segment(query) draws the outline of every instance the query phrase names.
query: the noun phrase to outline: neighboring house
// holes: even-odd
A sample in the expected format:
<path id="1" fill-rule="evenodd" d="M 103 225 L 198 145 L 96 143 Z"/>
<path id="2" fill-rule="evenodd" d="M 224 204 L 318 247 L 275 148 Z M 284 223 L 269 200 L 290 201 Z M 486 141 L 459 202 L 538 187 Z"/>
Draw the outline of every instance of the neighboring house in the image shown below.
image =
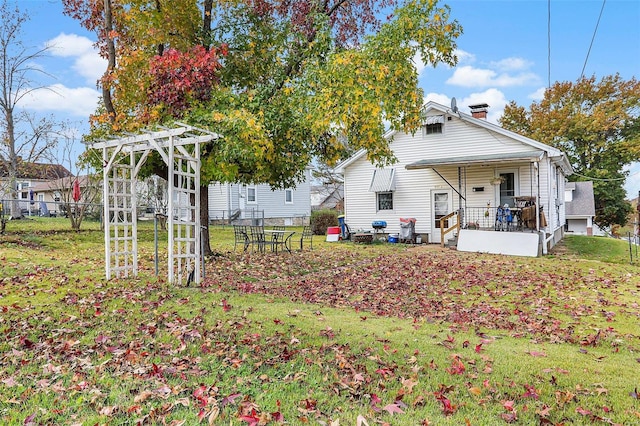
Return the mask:
<path id="1" fill-rule="evenodd" d="M 86 174 L 81 176 L 70 176 L 37 183 L 31 189 L 34 194 L 35 207 L 41 215 L 56 214 L 63 210 L 62 205 L 73 202 L 73 194 L 72 194 L 74 183 L 77 179 L 81 197 L 80 203 L 89 198 L 94 199 L 94 193 L 101 191 L 101 182 L 96 182 L 92 183 Z M 91 197 L 82 196 L 87 194 L 91 190 Z"/>
<path id="2" fill-rule="evenodd" d="M 566 218 L 565 231 L 568 232 L 581 235 L 604 235 L 594 223 L 595 211 L 595 204 L 593 188 L 593 184 L 590 180 L 586 182 L 567 182 L 565 185 L 565 212 Z"/>
<path id="3" fill-rule="evenodd" d="M 342 211 L 343 207 L 344 191 L 344 184 L 340 184 L 336 186 L 315 185 L 311 187 L 311 210 L 333 209 Z"/>
<path id="4" fill-rule="evenodd" d="M 235 184 L 224 184 L 218 183 L 209 185 L 209 217 L 211 221 L 218 221 L 226 223 L 232 222 L 252 224 L 270 224 L 299 225 L 306 224 L 311 212 L 311 201 L 310 190 L 311 172 L 308 168 L 305 172 L 305 180 L 301 182 L 294 188 L 272 190 L 271 186 L 264 184 L 249 185 Z"/>
<path id="5" fill-rule="evenodd" d="M 393 138 L 390 146 L 397 160 L 393 167 L 377 168 L 368 161 L 363 150 L 338 166 L 337 171 L 344 175 L 345 219 L 351 230 L 371 230 L 373 221 L 386 221 L 386 233 L 399 233 L 401 218 L 416 218 L 415 231 L 422 236 L 422 241 L 440 243 L 458 233 L 458 250 L 512 254 L 537 255 L 547 250 L 562 238 L 565 220 L 564 199 L 565 176 L 573 172 L 569 163 L 561 151 L 486 121 L 487 104 L 473 106 L 471 115 L 459 112 L 453 103 L 452 109 L 430 101 L 423 107 L 424 121 L 421 129 L 413 135 L 391 130 L 384 137 Z M 513 221 L 503 229 L 523 232 L 495 232 L 499 211 L 498 206 L 509 205 Z"/>
<path id="6" fill-rule="evenodd" d="M 43 183 L 62 178 L 73 176 L 64 166 L 57 164 L 53 164 L 29 162 L 19 161 L 18 166 L 17 182 L 18 200 L 20 200 L 20 206 L 23 210 L 30 209 L 31 201 L 35 203 L 38 199 L 33 188 Z M 8 167 L 6 162 L 0 162 L 0 197 L 6 205 L 11 197 Z M 7 205 L 4 206 L 8 210 Z"/>

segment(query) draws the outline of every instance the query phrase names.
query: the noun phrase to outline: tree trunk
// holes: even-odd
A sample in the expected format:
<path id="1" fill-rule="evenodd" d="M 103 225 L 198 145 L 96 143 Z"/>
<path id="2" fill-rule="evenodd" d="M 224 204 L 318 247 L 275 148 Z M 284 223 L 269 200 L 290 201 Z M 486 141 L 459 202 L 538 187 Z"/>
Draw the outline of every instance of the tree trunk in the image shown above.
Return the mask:
<path id="1" fill-rule="evenodd" d="M 111 0 L 104 0 L 105 27 L 107 36 L 108 66 L 102 81 L 102 93 L 104 105 L 110 119 L 111 123 L 114 123 L 116 118 L 116 114 L 111 95 L 111 75 L 115 69 L 116 65 L 116 53 L 115 44 L 111 35 L 113 28 L 111 5 Z"/>
<path id="2" fill-rule="evenodd" d="M 213 0 L 204 0 L 203 15 L 203 46 L 208 50 L 210 47 L 211 39 L 211 34 L 212 10 Z"/>
<path id="3" fill-rule="evenodd" d="M 203 243 L 202 245 L 204 250 L 203 256 L 212 255 L 212 251 L 210 243 L 209 225 L 208 206 L 208 185 L 200 185 L 200 218 L 202 230 L 201 236 Z"/>

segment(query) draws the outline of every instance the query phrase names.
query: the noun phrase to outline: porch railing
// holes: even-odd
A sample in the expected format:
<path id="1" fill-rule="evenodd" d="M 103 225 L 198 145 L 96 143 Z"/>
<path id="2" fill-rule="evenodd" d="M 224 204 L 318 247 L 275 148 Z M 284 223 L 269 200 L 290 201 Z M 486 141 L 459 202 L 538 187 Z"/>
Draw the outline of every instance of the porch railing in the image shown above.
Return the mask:
<path id="1" fill-rule="evenodd" d="M 468 207 L 464 210 L 463 219 L 461 225 L 462 229 L 492 230 L 490 231 L 512 231 L 514 232 L 533 231 L 537 230 L 536 213 L 535 205 L 522 208 L 514 207 L 510 207 L 508 212 L 498 207 Z"/>
<path id="2" fill-rule="evenodd" d="M 440 243 L 443 248 L 445 244 L 445 235 L 453 231 L 459 232 L 461 219 L 460 211 L 453 211 L 447 215 L 440 218 L 439 222 L 441 234 Z M 451 226 L 447 227 L 450 219 L 455 218 L 455 219 L 451 221 L 455 223 Z"/>

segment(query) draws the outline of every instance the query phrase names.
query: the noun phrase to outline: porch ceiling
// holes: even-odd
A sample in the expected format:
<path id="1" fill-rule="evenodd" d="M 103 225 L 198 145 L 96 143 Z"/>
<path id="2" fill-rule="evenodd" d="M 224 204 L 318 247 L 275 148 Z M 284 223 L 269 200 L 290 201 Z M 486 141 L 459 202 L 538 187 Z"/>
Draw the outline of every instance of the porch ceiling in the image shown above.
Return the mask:
<path id="1" fill-rule="evenodd" d="M 472 164 L 501 163 L 507 161 L 538 161 L 542 159 L 544 151 L 536 150 L 538 151 L 532 151 L 512 153 L 506 153 L 482 155 L 476 155 L 420 160 L 405 166 L 406 170 L 411 170 L 428 168 L 432 168 L 438 166 L 462 166 Z"/>

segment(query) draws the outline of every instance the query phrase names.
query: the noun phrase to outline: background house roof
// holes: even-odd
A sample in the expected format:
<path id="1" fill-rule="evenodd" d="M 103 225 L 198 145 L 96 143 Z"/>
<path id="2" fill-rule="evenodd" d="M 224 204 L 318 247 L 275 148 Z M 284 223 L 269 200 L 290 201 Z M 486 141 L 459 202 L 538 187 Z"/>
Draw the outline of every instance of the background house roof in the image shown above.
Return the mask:
<path id="1" fill-rule="evenodd" d="M 72 173 L 63 166 L 59 164 L 52 164 L 18 161 L 17 176 L 20 179 L 27 179 L 50 180 L 72 176 Z M 8 162 L 0 162 L 0 178 L 7 178 L 9 174 Z"/>
<path id="2" fill-rule="evenodd" d="M 565 186 L 565 191 L 571 190 L 573 193 L 572 201 L 565 202 L 565 212 L 566 216 L 595 216 L 595 205 L 593 189 L 593 184 L 590 180 L 585 182 L 568 182 Z"/>
<path id="3" fill-rule="evenodd" d="M 75 177 L 73 176 L 69 176 L 62 178 L 43 182 L 39 182 L 29 188 L 36 192 L 43 192 L 59 190 L 70 190 L 72 187 L 75 180 L 77 180 L 81 188 L 86 187 L 90 185 L 90 180 L 89 176 L 85 175 Z"/>

